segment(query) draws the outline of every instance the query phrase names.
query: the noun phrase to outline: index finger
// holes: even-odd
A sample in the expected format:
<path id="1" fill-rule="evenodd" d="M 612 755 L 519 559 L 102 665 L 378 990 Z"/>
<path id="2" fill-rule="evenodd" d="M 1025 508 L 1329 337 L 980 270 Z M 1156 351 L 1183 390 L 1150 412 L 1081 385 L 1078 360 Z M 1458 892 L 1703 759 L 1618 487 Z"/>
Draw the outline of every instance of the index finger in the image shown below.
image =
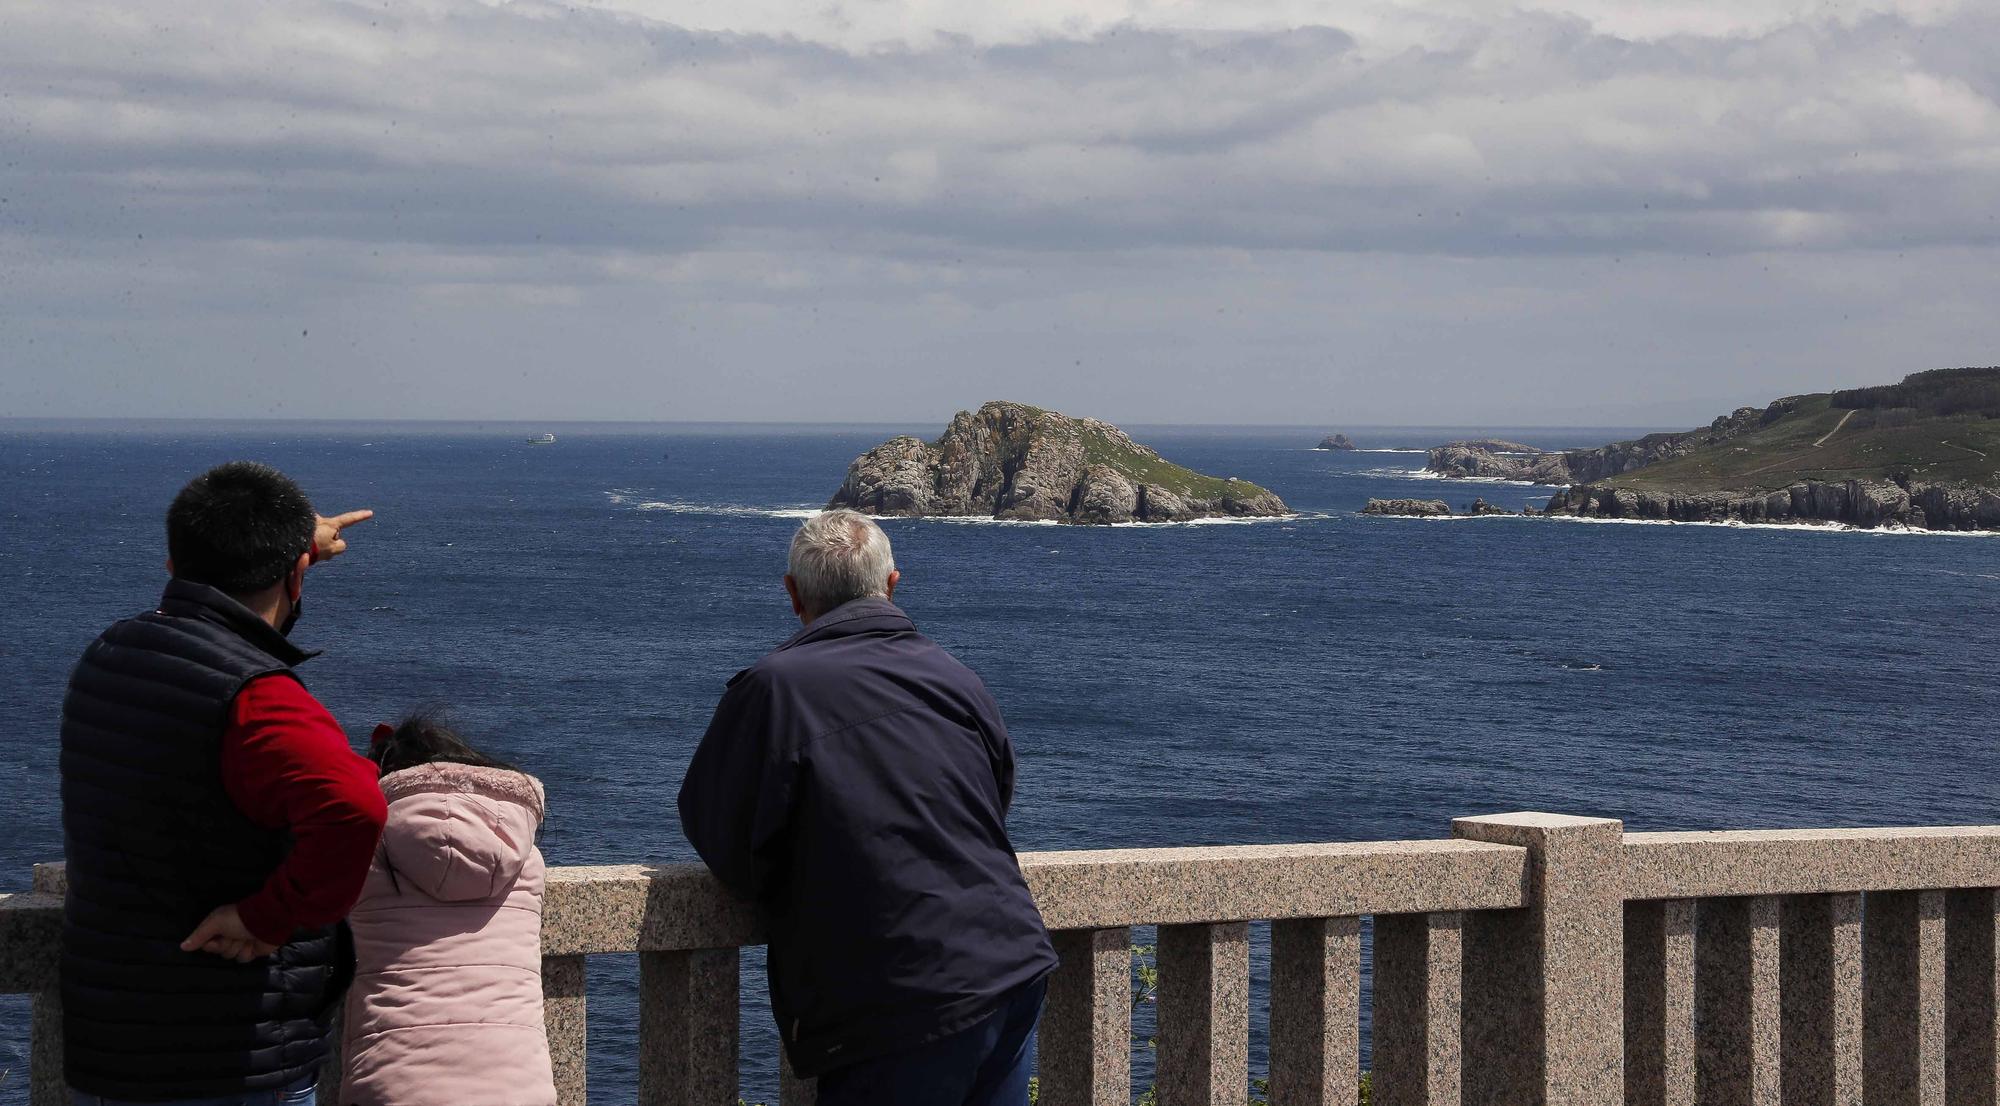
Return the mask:
<path id="1" fill-rule="evenodd" d="M 327 521 L 337 529 L 343 529 L 351 525 L 366 521 L 374 517 L 375 512 L 371 509 L 362 509 L 348 512 L 334 516 Z"/>

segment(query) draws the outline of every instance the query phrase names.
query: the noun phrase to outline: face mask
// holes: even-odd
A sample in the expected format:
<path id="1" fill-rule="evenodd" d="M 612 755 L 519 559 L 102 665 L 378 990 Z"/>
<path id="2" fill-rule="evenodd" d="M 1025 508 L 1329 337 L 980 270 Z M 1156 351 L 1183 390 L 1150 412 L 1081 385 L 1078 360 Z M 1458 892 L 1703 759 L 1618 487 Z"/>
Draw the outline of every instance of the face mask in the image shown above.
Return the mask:
<path id="1" fill-rule="evenodd" d="M 292 601 L 290 611 L 283 623 L 279 628 L 280 635 L 288 637 L 297 624 L 302 614 L 303 601 L 302 596 Z"/>

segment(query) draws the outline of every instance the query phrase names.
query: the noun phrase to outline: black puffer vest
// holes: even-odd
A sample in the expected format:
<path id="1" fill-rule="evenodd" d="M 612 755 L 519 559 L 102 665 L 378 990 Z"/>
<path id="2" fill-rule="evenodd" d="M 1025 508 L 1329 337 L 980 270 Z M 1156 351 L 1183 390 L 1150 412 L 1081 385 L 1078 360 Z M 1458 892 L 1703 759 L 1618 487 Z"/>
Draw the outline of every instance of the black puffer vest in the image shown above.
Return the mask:
<path id="1" fill-rule="evenodd" d="M 329 1022 L 349 971 L 348 947 L 339 926 L 300 932 L 270 958 L 242 964 L 178 947 L 211 910 L 255 893 L 287 854 L 288 834 L 258 827 L 238 812 L 222 785 L 219 751 L 233 700 L 249 679 L 289 669 L 309 656 L 236 601 L 207 586 L 174 580 L 156 612 L 119 622 L 89 647 L 74 671 L 63 707 L 60 770 L 68 888 L 61 969 L 67 1082 L 76 1090 L 105 1097 L 146 1101 L 206 1097 L 292 1086 L 314 1072 L 327 1057 Z"/>

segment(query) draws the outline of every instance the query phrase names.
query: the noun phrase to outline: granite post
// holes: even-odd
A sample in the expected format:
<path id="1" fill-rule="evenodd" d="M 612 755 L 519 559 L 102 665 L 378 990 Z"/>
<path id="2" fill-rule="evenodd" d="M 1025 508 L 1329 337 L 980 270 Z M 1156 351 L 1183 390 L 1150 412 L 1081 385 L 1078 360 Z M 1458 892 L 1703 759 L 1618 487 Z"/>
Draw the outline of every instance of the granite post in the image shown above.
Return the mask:
<path id="1" fill-rule="evenodd" d="M 736 1106 L 738 1086 L 739 950 L 731 948 L 640 953 L 639 1102 L 642 1106 Z"/>
<path id="2" fill-rule="evenodd" d="M 1696 1077 L 1693 1020 L 1695 985 L 1694 938 L 1696 903 L 1692 900 L 1652 900 L 1625 904 L 1625 1081 L 1627 1106 L 1696 1106 Z"/>
<path id="3" fill-rule="evenodd" d="M 2000 956 L 1995 955 L 2000 936 L 2000 892 L 1990 888 L 1954 891 L 1947 896 L 1946 1067 L 1948 1106 L 2000 1106 L 2000 1044 L 2000 1018 L 1996 1018 L 1996 992 L 2000 992 Z"/>
<path id="4" fill-rule="evenodd" d="M 1051 978 L 1038 1039 L 1039 1102 L 1044 1106 L 1129 1106 L 1131 1099 L 1131 962 L 1129 929 L 1115 928 L 1058 931 L 1051 935 L 1061 963 Z"/>
<path id="5" fill-rule="evenodd" d="M 1373 1065 L 1372 1102 L 1377 1106 L 1459 1106 L 1461 1091 L 1460 1044 L 1462 936 L 1462 914 L 1450 912 L 1419 915 L 1377 915 L 1373 926 Z"/>
<path id="6" fill-rule="evenodd" d="M 1792 896 L 1783 900 L 1780 940 L 1782 1097 L 1787 1106 L 1848 1106 L 1862 1101 L 1861 930 L 1863 901 L 1858 893 Z"/>
<path id="7" fill-rule="evenodd" d="M 1278 1106 L 1352 1106 L 1358 1082 L 1359 919 L 1354 917 L 1282 919 L 1272 923 L 1270 1014 L 1270 1099 Z"/>
<path id="8" fill-rule="evenodd" d="M 576 955 L 544 957 L 542 967 L 545 1029 L 554 1072 L 558 1106 L 587 1106 L 586 999 L 586 957 Z"/>
<path id="9" fill-rule="evenodd" d="M 58 990 L 52 988 L 34 994 L 31 1001 L 31 1035 L 29 1065 L 29 1106 L 67 1106 L 70 1100 L 64 1072 L 61 998 Z"/>
<path id="10" fill-rule="evenodd" d="M 1248 1096 L 1249 971 L 1247 922 L 1161 926 L 1158 930 L 1158 1054 L 1156 1087 L 1158 1106 L 1239 1106 Z"/>
<path id="11" fill-rule="evenodd" d="M 1864 929 L 1864 1089 L 1868 1106 L 1944 1106 L 1944 991 L 1945 979 L 1944 916 L 1945 896 L 1943 891 L 1872 892 L 1867 896 Z"/>
<path id="12" fill-rule="evenodd" d="M 1616 820 L 1527 812 L 1454 820 L 1454 837 L 1522 847 L 1528 851 L 1526 906 L 1519 910 L 1470 912 L 1464 926 L 1463 1093 L 1467 1106 L 1594 1106 L 1617 1101 L 1623 1092 L 1622 975 L 1623 947 L 1623 826 Z"/>
<path id="13" fill-rule="evenodd" d="M 1696 1025 L 1698 1098 L 1703 1106 L 1781 1106 L 1780 938 L 1781 900 L 1773 895 L 1705 899 L 1700 903 L 1696 936 L 1697 986 Z"/>

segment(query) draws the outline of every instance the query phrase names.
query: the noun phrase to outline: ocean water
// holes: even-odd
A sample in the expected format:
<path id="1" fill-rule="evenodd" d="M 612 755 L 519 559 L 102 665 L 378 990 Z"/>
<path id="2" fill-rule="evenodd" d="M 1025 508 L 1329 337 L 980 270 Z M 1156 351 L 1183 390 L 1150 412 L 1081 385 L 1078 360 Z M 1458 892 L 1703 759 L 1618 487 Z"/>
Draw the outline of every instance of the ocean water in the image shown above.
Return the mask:
<path id="1" fill-rule="evenodd" d="M 1356 516 L 1371 495 L 1535 503 L 1551 489 L 1423 478 L 1419 452 L 1312 452 L 1323 429 L 1134 429 L 1173 460 L 1271 486 L 1301 514 L 1281 521 L 1093 529 L 938 520 L 886 521 L 905 579 L 897 598 L 925 630 L 983 674 L 1007 714 L 1021 763 L 1012 830 L 1022 850 L 1445 837 L 1452 815 L 1530 809 L 1613 816 L 1645 829 L 1999 822 L 2000 540 L 1974 537 L 1489 518 L 1441 522 Z M 31 863 L 59 856 L 55 725 L 68 666 L 105 623 L 151 606 L 163 578 L 162 511 L 179 484 L 210 464 L 247 456 L 296 475 L 324 510 L 375 507 L 349 555 L 312 573 L 298 641 L 326 651 L 302 675 L 354 735 L 417 704 L 447 703 L 473 738 L 541 775 L 552 799 L 543 848 L 552 864 L 691 860 L 672 807 L 681 772 L 726 678 L 794 630 L 779 579 L 790 529 L 837 486 L 850 458 L 895 431 L 934 435 L 937 426 L 537 426 L 449 424 L 58 424 L 0 421 L 0 770 L 0 890 L 26 888 Z M 633 1097 L 634 957 L 606 957 L 593 963 L 591 1080 L 601 1102 Z M 27 1004 L 0 1001 L 0 1103 L 21 1102 Z M 744 1012 L 746 1094 L 773 1095 L 768 1015 L 753 1001 Z M 1480 429 L 1542 446 L 1595 445 L 1636 431 Z M 1348 430 L 1371 450 L 1423 447 L 1471 430 Z M 746 956 L 745 997 L 762 994 L 761 963 Z M 530 447 L 525 438 L 552 428 L 560 442 Z"/>

